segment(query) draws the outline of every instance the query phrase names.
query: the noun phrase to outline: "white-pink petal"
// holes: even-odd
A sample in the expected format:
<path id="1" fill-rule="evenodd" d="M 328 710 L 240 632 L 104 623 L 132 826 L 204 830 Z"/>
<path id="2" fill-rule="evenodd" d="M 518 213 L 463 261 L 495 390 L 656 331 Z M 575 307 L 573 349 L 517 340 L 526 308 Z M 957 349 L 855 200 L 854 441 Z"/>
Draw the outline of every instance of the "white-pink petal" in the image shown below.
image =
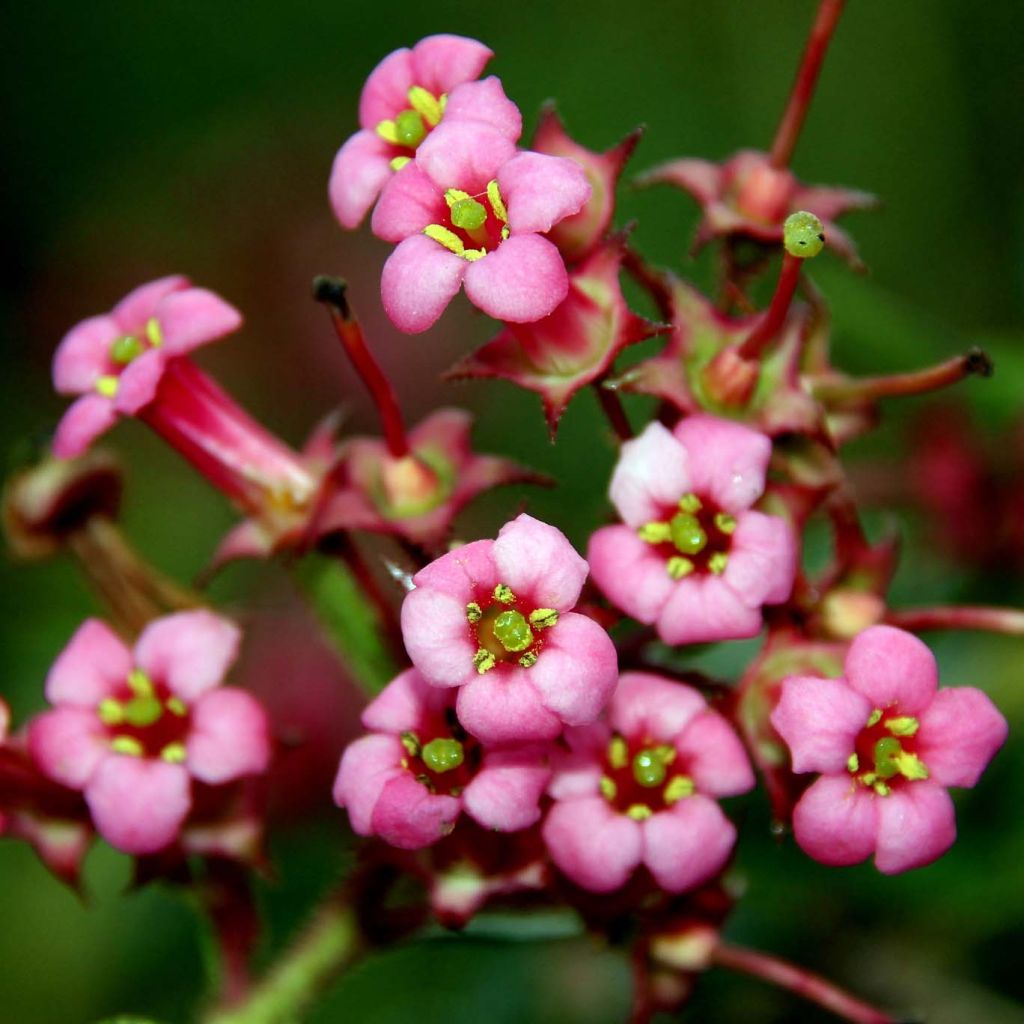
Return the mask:
<path id="1" fill-rule="evenodd" d="M 62 459 L 71 459 L 83 454 L 95 440 L 113 426 L 117 419 L 117 414 L 112 401 L 95 393 L 83 395 L 67 409 L 59 422 L 53 440 L 52 449 L 55 456 Z"/>
<path id="2" fill-rule="evenodd" d="M 488 183 L 495 178 L 499 170 L 515 153 L 515 143 L 496 128 L 483 122 L 468 120 L 445 120 L 418 146 L 415 159 L 417 166 L 428 175 L 442 191 L 453 188 L 475 195 L 485 191 Z"/>
<path id="3" fill-rule="evenodd" d="M 615 813 L 602 796 L 558 802 L 550 810 L 542 828 L 543 839 L 558 869 L 579 886 L 594 892 L 610 892 L 624 885 L 641 861 L 643 854 L 643 839 L 639 824 L 626 816 Z"/>
<path id="4" fill-rule="evenodd" d="M 975 688 L 962 687 L 940 690 L 926 710 L 921 713 L 916 748 L 918 755 L 926 765 L 932 780 L 942 786 L 973 787 L 995 754 L 1005 742 L 1008 732 L 1006 720 L 987 695 Z"/>
<path id="5" fill-rule="evenodd" d="M 483 675 L 477 675 L 459 689 L 456 706 L 459 722 L 472 734 L 485 743 L 494 744 L 528 742 L 554 739 L 562 731 L 562 722 L 557 715 L 544 706 L 541 695 L 529 679 L 529 670 L 501 665 Z"/>
<path id="6" fill-rule="evenodd" d="M 588 563 L 575 550 L 561 531 L 524 513 L 502 527 L 493 545 L 493 555 L 500 581 L 508 585 L 519 597 L 529 600 L 536 608 L 553 608 L 561 612 L 567 611 L 575 605 L 589 571 Z"/>
<path id="7" fill-rule="evenodd" d="M 72 789 L 82 790 L 100 762 L 110 753 L 105 730 L 94 711 L 65 705 L 37 716 L 29 723 L 28 738 L 28 749 L 35 763 L 46 776 Z"/>
<path id="8" fill-rule="evenodd" d="M 170 294 L 190 288 L 190 281 L 182 275 L 170 275 L 137 287 L 121 300 L 114 308 L 111 315 L 117 322 L 119 329 L 118 334 L 135 334 L 143 332 L 149 319 L 153 316 L 160 301 Z"/>
<path id="9" fill-rule="evenodd" d="M 462 794 L 465 811 L 483 827 L 506 832 L 516 831 L 529 827 L 538 821 L 541 815 L 539 801 L 551 776 L 551 769 L 545 763 L 544 751 L 536 747 L 492 752 L 485 755 L 481 769 Z"/>
<path id="10" fill-rule="evenodd" d="M 374 131 L 362 130 L 349 137 L 335 156 L 329 179 L 328 194 L 331 205 L 341 225 L 350 230 L 359 225 L 393 174 L 390 164 L 391 147 Z"/>
<path id="11" fill-rule="evenodd" d="M 371 220 L 371 229 L 376 236 L 386 241 L 398 243 L 411 236 L 419 234 L 430 224 L 443 223 L 448 213 L 442 190 L 415 163 L 410 163 L 386 182 Z"/>
<path id="12" fill-rule="evenodd" d="M 651 673 L 627 672 L 621 676 L 611 702 L 609 720 L 613 729 L 624 736 L 632 738 L 648 737 L 659 742 L 673 743 L 692 720 L 707 707 L 702 695 L 694 688 Z"/>
<path id="13" fill-rule="evenodd" d="M 371 835 L 373 811 L 384 785 L 404 772 L 400 764 L 406 753 L 397 735 L 372 734 L 357 739 L 348 745 L 342 756 L 331 794 L 336 804 L 347 809 L 353 831 L 360 835 Z"/>
<path id="14" fill-rule="evenodd" d="M 697 643 L 754 637 L 759 633 L 763 624 L 760 609 L 748 608 L 722 578 L 712 575 L 694 574 L 677 582 L 670 598 L 657 620 L 657 630 L 662 640 L 671 644 Z"/>
<path id="15" fill-rule="evenodd" d="M 102 700 L 115 694 L 117 688 L 125 683 L 132 666 L 132 655 L 123 640 L 104 622 L 98 619 L 88 619 L 81 625 L 51 667 L 45 683 L 45 695 L 50 704 L 68 704 L 93 709 Z"/>
<path id="16" fill-rule="evenodd" d="M 110 350 L 112 343 L 123 333 L 112 316 L 105 314 L 89 318 L 79 323 L 66 334 L 58 346 L 53 359 L 52 376 L 55 389 L 61 394 L 81 394 L 91 390 L 97 378 L 110 371 Z"/>
<path id="17" fill-rule="evenodd" d="M 399 244 L 385 263 L 381 280 L 381 296 L 385 311 L 395 326 L 406 333 L 419 333 L 428 329 L 437 321 L 461 286 L 470 264 L 425 235 L 412 235 Z"/>
<path id="18" fill-rule="evenodd" d="M 406 731 L 414 731 L 418 728 L 433 695 L 442 696 L 436 688 L 432 688 L 416 669 L 407 669 L 394 678 L 363 711 L 361 721 L 364 727 L 372 731 L 385 732 L 397 735 Z"/>
<path id="19" fill-rule="evenodd" d="M 494 52 L 477 40 L 453 34 L 435 34 L 419 41 L 411 50 L 411 63 L 414 82 L 437 96 L 449 92 L 460 83 L 478 78 Z"/>
<path id="20" fill-rule="evenodd" d="M 167 295 L 159 303 L 154 314 L 159 323 L 162 336 L 162 346 L 168 356 L 180 356 L 222 337 L 238 329 L 242 323 L 242 315 L 236 308 L 211 291 L 203 288 L 194 287 Z"/>
<path id="21" fill-rule="evenodd" d="M 505 164 L 498 173 L 497 182 L 508 211 L 509 227 L 513 233 L 534 232 L 545 233 L 564 218 L 578 212 L 591 196 L 591 186 L 582 167 L 573 160 L 528 151 L 519 153 Z"/>
<path id="22" fill-rule="evenodd" d="M 694 487 L 689 468 L 690 458 L 688 452 L 662 424 L 654 421 L 637 437 L 624 443 L 609 486 L 609 497 L 624 522 L 635 529 L 649 522 L 664 519 L 667 510 L 675 511 L 679 499 Z"/>
<path id="23" fill-rule="evenodd" d="M 718 798 L 738 795 L 749 791 L 755 786 L 755 777 L 746 751 L 735 730 L 723 716 L 708 708 L 693 718 L 675 743 L 682 768 L 693 780 L 698 791 Z"/>
<path id="24" fill-rule="evenodd" d="M 801 849 L 815 860 L 831 866 L 845 866 L 861 862 L 874 851 L 878 829 L 877 807 L 881 799 L 845 774 L 820 776 L 804 793 L 793 810 L 794 836 Z"/>
<path id="25" fill-rule="evenodd" d="M 641 823 L 643 839 L 643 861 L 661 888 L 676 893 L 692 889 L 718 874 L 728 860 L 736 840 L 736 830 L 715 801 L 698 794 L 680 801 L 667 811 L 656 813 Z"/>
<path id="26" fill-rule="evenodd" d="M 381 60 L 367 78 L 360 97 L 359 108 L 359 121 L 362 128 L 373 131 L 382 120 L 391 120 L 409 105 L 408 92 L 414 81 L 411 51 L 406 47 L 394 51 Z"/>
<path id="27" fill-rule="evenodd" d="M 533 322 L 550 314 L 565 298 L 568 292 L 568 278 L 561 254 L 551 242 L 537 234 L 512 236 L 483 258 L 470 264 L 465 277 L 466 294 L 472 303 L 495 319 L 516 323 Z"/>
<path id="28" fill-rule="evenodd" d="M 478 599 L 481 595 L 490 593 L 498 583 L 502 582 L 499 577 L 493 554 L 494 540 L 484 539 L 466 544 L 456 548 L 430 563 L 412 578 L 416 587 L 431 588 L 446 592 L 465 604 Z"/>
<path id="29" fill-rule="evenodd" d="M 457 87 L 449 94 L 444 113 L 445 121 L 468 119 L 487 123 L 514 142 L 519 139 L 522 129 L 522 118 L 518 107 L 506 96 L 500 80 L 494 75 L 477 82 L 467 81 Z"/>
<path id="30" fill-rule="evenodd" d="M 472 660 L 476 650 L 466 616 L 466 602 L 445 592 L 426 586 L 419 586 L 404 597 L 401 613 L 402 634 L 407 652 L 412 662 L 430 685 L 447 687 L 463 685 L 476 677 L 476 671 Z"/>
<path id="31" fill-rule="evenodd" d="M 934 698 L 938 684 L 938 670 L 934 655 L 924 643 L 911 633 L 886 625 L 876 625 L 862 631 L 852 642 L 844 663 L 844 673 L 851 686 L 866 697 L 878 709 L 895 705 L 902 714 L 913 716 L 923 712 Z"/>
<path id="32" fill-rule="evenodd" d="M 878 799 L 878 832 L 875 865 L 882 873 L 893 874 L 931 863 L 949 849 L 956 837 L 955 813 L 948 791 L 931 781 L 914 781 L 893 789 L 889 796 Z"/>
<path id="33" fill-rule="evenodd" d="M 792 589 L 796 570 L 796 541 L 792 528 L 784 519 L 752 511 L 739 513 L 733 535 L 723 579 L 749 607 L 780 603 L 788 598 Z"/>
<path id="34" fill-rule="evenodd" d="M 147 405 L 154 399 L 167 362 L 166 352 L 162 349 L 149 349 L 130 363 L 119 376 L 117 392 L 112 401 L 113 409 L 125 415 L 134 415 Z"/>
<path id="35" fill-rule="evenodd" d="M 404 772 L 385 783 L 374 808 L 371 823 L 372 831 L 390 844 L 403 849 L 418 849 L 437 841 L 450 831 L 459 815 L 461 807 L 460 800 L 451 796 L 432 793 L 408 773 Z"/>
<path id="36" fill-rule="evenodd" d="M 591 536 L 587 552 L 593 581 L 615 606 L 640 622 L 650 624 L 655 622 L 672 595 L 676 584 L 667 573 L 666 560 L 651 546 L 641 540 L 630 526 L 617 525 L 600 528 Z"/>
<path id="37" fill-rule="evenodd" d="M 223 687 L 203 693 L 192 707 L 191 728 L 186 743 L 186 765 L 193 776 L 208 784 L 217 785 L 240 777 L 263 773 L 269 764 L 271 749 L 267 716 L 259 702 L 252 695 L 233 687 Z"/>

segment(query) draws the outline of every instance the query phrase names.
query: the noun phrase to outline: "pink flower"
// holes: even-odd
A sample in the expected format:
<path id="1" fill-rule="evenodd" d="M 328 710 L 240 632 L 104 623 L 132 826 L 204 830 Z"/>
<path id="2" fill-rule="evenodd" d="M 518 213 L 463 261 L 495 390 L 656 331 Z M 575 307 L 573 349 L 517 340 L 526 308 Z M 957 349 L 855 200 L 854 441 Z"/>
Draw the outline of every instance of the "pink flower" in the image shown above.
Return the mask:
<path id="1" fill-rule="evenodd" d="M 169 615 L 146 626 L 132 651 L 101 620 L 86 620 L 53 665 L 46 681 L 46 696 L 55 707 L 30 723 L 29 750 L 42 772 L 68 788 L 82 791 L 97 829 L 111 845 L 129 854 L 145 854 L 164 848 L 176 838 L 192 806 L 192 779 L 213 786 L 266 770 L 270 752 L 267 720 L 261 707 L 247 692 L 218 685 L 236 656 L 240 633 L 232 623 L 204 610 Z"/>
<path id="2" fill-rule="evenodd" d="M 563 219 L 580 210 L 592 193 L 583 169 L 572 160 L 516 150 L 514 141 L 490 124 L 460 119 L 440 126 L 418 147 L 415 159 L 389 181 L 373 214 L 372 227 L 377 237 L 399 244 L 384 266 L 381 287 L 385 311 L 400 330 L 415 334 L 432 326 L 464 283 L 468 299 L 495 319 L 527 323 L 548 315 L 567 295 L 568 279 L 563 259 L 555 245 L 542 235 Z"/>
<path id="3" fill-rule="evenodd" d="M 465 731 L 456 717 L 453 691 L 430 686 L 416 669 L 409 669 L 397 676 L 365 710 L 361 721 L 372 733 L 353 742 L 344 752 L 334 786 L 335 803 L 347 809 L 353 830 L 360 835 L 378 835 L 393 846 L 415 850 L 431 844 L 449 833 L 463 811 L 485 828 L 511 833 L 529 827 L 540 819 L 539 800 L 550 777 L 545 747 L 536 745 L 501 751 L 486 750 Z"/>
<path id="4" fill-rule="evenodd" d="M 53 382 L 58 393 L 82 396 L 68 409 L 58 426 L 53 446 L 56 456 L 69 459 L 83 453 L 96 438 L 112 426 L 119 415 L 135 415 L 153 399 L 168 362 L 237 329 L 243 321 L 238 311 L 210 291 L 192 286 L 186 277 L 170 276 L 140 286 L 119 302 L 110 313 L 92 317 L 76 325 L 62 340 L 53 359 Z"/>
<path id="5" fill-rule="evenodd" d="M 693 688 L 647 673 L 627 673 L 622 676 L 610 704 L 607 722 L 565 731 L 571 752 L 554 761 L 555 774 L 548 791 L 555 801 L 543 824 L 543 837 L 558 868 L 580 887 L 600 893 L 619 889 L 642 863 L 662 889 L 675 893 L 692 889 L 721 872 L 737 838 L 735 829 L 715 800 L 749 791 L 756 781 L 745 752 L 731 726 Z"/>
<path id="6" fill-rule="evenodd" d="M 945 787 L 972 787 L 1007 736 L 1007 722 L 984 693 L 968 687 L 937 690 L 938 676 L 935 658 L 921 641 L 903 630 L 881 625 L 865 629 L 851 644 L 845 660 L 844 678 L 789 677 L 783 682 L 780 701 L 771 716 L 772 723 L 791 750 L 793 771 L 821 773 L 794 807 L 793 822 L 796 841 L 812 858 L 829 865 L 852 865 L 874 854 L 876 868 L 889 875 L 930 863 L 951 847 L 956 835 L 953 805 Z"/>
<path id="7" fill-rule="evenodd" d="M 578 725 L 594 721 L 602 710 L 616 682 L 617 656 L 609 636 L 592 620 L 573 611 L 587 573 L 587 566 L 559 530 L 524 514 L 503 527 L 497 539 L 472 542 L 435 560 L 412 578 L 416 588 L 406 596 L 401 612 L 404 641 L 412 662 L 430 685 L 459 688 L 456 707 L 461 725 L 484 743 L 513 742 L 555 738 L 565 724 Z"/>
<path id="8" fill-rule="evenodd" d="M 394 172 L 408 163 L 424 140 L 440 122 L 464 119 L 483 121 L 517 141 L 521 131 L 521 117 L 515 105 L 505 97 L 500 81 L 493 76 L 480 83 L 475 81 L 493 54 L 489 48 L 474 40 L 453 35 L 434 35 L 421 40 L 412 49 L 400 48 L 383 59 L 368 77 L 360 98 L 359 117 L 361 129 L 346 141 L 335 158 L 329 182 L 329 196 L 339 222 L 346 228 L 356 228 Z"/>
<path id="9" fill-rule="evenodd" d="M 637 438 L 624 444 L 610 486 L 610 497 L 625 524 L 601 528 L 591 537 L 588 556 L 595 581 L 612 603 L 640 622 L 655 625 L 661 639 L 670 644 L 693 643 L 755 636 L 762 627 L 761 605 L 785 602 L 792 588 L 796 564 L 796 541 L 786 521 L 751 509 L 763 492 L 771 445 L 767 437 L 744 426 L 707 415 L 693 415 L 682 420 L 671 432 L 655 421 Z"/>

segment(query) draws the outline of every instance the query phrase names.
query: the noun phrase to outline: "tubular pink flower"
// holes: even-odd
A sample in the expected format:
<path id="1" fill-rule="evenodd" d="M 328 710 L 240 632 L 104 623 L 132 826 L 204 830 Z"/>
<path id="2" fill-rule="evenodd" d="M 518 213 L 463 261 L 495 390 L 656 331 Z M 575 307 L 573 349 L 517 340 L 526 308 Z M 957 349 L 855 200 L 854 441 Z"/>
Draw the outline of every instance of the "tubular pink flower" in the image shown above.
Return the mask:
<path id="1" fill-rule="evenodd" d="M 956 833 L 953 806 L 945 787 L 973 787 L 1007 736 L 1007 722 L 984 693 L 971 687 L 937 691 L 937 668 L 933 655 L 918 638 L 894 627 L 879 625 L 864 630 L 853 640 L 846 657 L 843 678 L 789 677 L 783 681 L 780 699 L 771 716 L 772 725 L 790 748 L 794 772 L 821 772 L 793 809 L 795 840 L 813 858 L 829 865 L 854 864 L 874 854 L 876 868 L 889 875 L 930 863 L 952 846 Z"/>
<path id="2" fill-rule="evenodd" d="M 624 444 L 608 493 L 625 524 L 598 529 L 589 540 L 588 557 L 595 581 L 612 603 L 640 622 L 655 625 L 662 640 L 673 645 L 756 636 L 762 626 L 761 605 L 785 602 L 790 594 L 796 570 L 796 541 L 788 522 L 751 509 L 763 492 L 771 444 L 767 437 L 744 426 L 707 415 L 691 415 L 670 431 L 655 421 L 639 437 Z"/>
<path id="3" fill-rule="evenodd" d="M 746 792 L 754 786 L 754 776 L 742 744 L 729 724 L 692 688 L 648 673 L 624 673 L 608 708 L 607 722 L 565 730 L 569 751 L 556 758 L 549 793 L 555 800 L 541 831 L 551 856 L 560 870 L 578 885 L 598 893 L 620 888 L 642 864 L 662 889 L 675 893 L 691 890 L 719 873 L 729 858 L 736 838 L 735 829 L 719 808 L 717 799 Z"/>
<path id="4" fill-rule="evenodd" d="M 469 300 L 494 318 L 519 323 L 536 321 L 552 312 L 568 293 L 568 277 L 559 250 L 542 235 L 563 219 L 579 211 L 592 191 L 582 168 L 571 159 L 515 150 L 514 139 L 492 124 L 477 120 L 448 120 L 418 147 L 414 161 L 389 180 L 373 213 L 372 228 L 377 237 L 399 244 L 383 268 L 381 290 L 386 312 L 399 329 L 414 334 L 431 327 L 463 284 Z"/>
<path id="5" fill-rule="evenodd" d="M 485 828 L 509 832 L 527 828 L 540 819 L 539 801 L 550 777 L 546 749 L 538 744 L 509 750 L 487 750 L 463 729 L 456 715 L 454 692 L 430 686 L 416 669 L 409 669 L 397 676 L 364 711 L 362 724 L 373 732 L 351 743 L 342 756 L 334 787 L 335 803 L 347 809 L 353 830 L 359 835 L 377 835 L 392 845 L 412 850 L 430 845 L 450 832 L 463 811 Z"/>
<path id="6" fill-rule="evenodd" d="M 442 556 L 414 576 L 415 589 L 406 596 L 402 610 L 402 628 L 408 655 L 430 685 L 458 688 L 457 709 L 462 726 L 484 743 L 515 742 L 555 738 L 564 724 L 579 725 L 596 720 L 615 684 L 617 657 L 609 636 L 594 621 L 573 611 L 588 569 L 560 531 L 525 514 L 503 526 L 496 541 L 476 541 Z"/>
<path id="7" fill-rule="evenodd" d="M 58 426 L 52 450 L 60 458 L 72 458 L 84 452 L 98 435 L 106 431 L 122 415 L 135 415 L 153 400 L 168 363 L 237 329 L 242 323 L 239 312 L 210 291 L 193 287 L 185 276 L 171 276 L 140 286 L 123 299 L 110 313 L 86 319 L 68 332 L 59 345 L 53 360 L 53 384 L 59 393 L 81 396 L 69 409 Z"/>
<path id="8" fill-rule="evenodd" d="M 507 99 L 497 77 L 475 82 L 494 53 L 476 40 L 450 35 L 437 35 L 425 38 L 411 48 L 395 50 L 378 64 L 366 81 L 359 104 L 360 130 L 346 141 L 335 158 L 329 182 L 329 196 L 337 218 L 344 228 L 356 228 L 393 174 L 413 158 L 420 144 L 440 122 L 467 120 L 492 125 L 515 142 L 522 131 L 521 115 L 513 103 Z"/>
<path id="9" fill-rule="evenodd" d="M 54 664 L 46 682 L 46 694 L 54 708 L 30 722 L 28 742 L 32 758 L 43 773 L 63 785 L 83 793 L 98 831 L 114 846 L 126 853 L 147 854 L 168 846 L 177 838 L 192 806 L 191 779 L 214 785 L 266 771 L 270 753 L 268 725 L 263 708 L 246 692 L 218 685 L 238 652 L 239 632 L 233 624 L 205 610 L 168 615 L 147 625 L 132 651 L 100 620 L 86 620 Z"/>

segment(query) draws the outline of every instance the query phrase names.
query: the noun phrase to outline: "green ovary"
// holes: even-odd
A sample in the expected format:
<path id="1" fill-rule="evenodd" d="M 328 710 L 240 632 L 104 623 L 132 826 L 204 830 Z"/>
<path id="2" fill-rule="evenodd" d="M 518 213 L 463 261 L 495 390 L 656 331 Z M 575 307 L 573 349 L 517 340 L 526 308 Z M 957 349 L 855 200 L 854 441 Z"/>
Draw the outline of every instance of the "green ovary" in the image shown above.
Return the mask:
<path id="1" fill-rule="evenodd" d="M 421 756 L 424 763 L 431 771 L 442 773 L 456 769 L 464 763 L 464 750 L 462 745 L 458 740 L 438 738 L 430 741 L 423 747 Z"/>
<path id="2" fill-rule="evenodd" d="M 513 610 L 507 610 L 500 613 L 495 620 L 493 628 L 494 634 L 505 650 L 509 652 L 521 652 L 530 647 L 534 640 L 533 633 L 526 619 L 520 612 Z"/>
<path id="3" fill-rule="evenodd" d="M 699 554 L 707 544 L 707 535 L 695 515 L 684 512 L 680 512 L 673 516 L 669 523 L 670 538 L 673 544 L 679 552 L 685 555 Z"/>

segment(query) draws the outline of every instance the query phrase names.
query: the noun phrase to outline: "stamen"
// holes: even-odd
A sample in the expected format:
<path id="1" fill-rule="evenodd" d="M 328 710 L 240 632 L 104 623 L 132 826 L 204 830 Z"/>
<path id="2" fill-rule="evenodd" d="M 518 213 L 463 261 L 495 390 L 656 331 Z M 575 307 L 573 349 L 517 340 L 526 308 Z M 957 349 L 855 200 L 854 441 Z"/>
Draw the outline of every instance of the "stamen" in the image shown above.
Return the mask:
<path id="1" fill-rule="evenodd" d="M 496 218 L 502 222 L 507 224 L 508 220 L 508 214 L 500 192 L 497 180 L 491 180 L 488 184 L 486 189 L 487 197 Z"/>
<path id="2" fill-rule="evenodd" d="M 536 628 L 543 629 L 552 628 L 557 624 L 559 617 L 557 610 L 549 608 L 541 608 L 535 610 L 530 614 L 529 619 L 530 624 Z"/>
<path id="3" fill-rule="evenodd" d="M 454 739 L 435 738 L 425 745 L 422 752 L 422 761 L 433 771 L 437 773 L 444 773 L 457 768 L 463 764 L 464 758 L 464 750 L 462 744 Z"/>
<path id="4" fill-rule="evenodd" d="M 147 322 L 145 328 L 145 334 L 150 344 L 154 347 L 160 347 L 163 343 L 163 338 L 161 326 L 157 317 L 151 317 Z"/>
<path id="5" fill-rule="evenodd" d="M 105 398 L 114 398 L 117 393 L 119 385 L 118 377 L 111 375 L 101 375 L 96 380 L 94 386 L 96 391 Z"/>
<path id="6" fill-rule="evenodd" d="M 678 580 L 683 578 L 693 572 L 695 567 L 693 562 L 686 558 L 681 556 L 674 556 L 668 559 L 666 566 L 668 574 L 673 580 Z"/>
<path id="7" fill-rule="evenodd" d="M 726 513 L 719 512 L 714 517 L 714 524 L 720 532 L 729 535 L 735 531 L 737 524 L 735 517 Z"/>
<path id="8" fill-rule="evenodd" d="M 132 692 L 138 697 L 151 697 L 155 695 L 155 691 L 152 683 L 146 673 L 139 669 L 134 669 L 128 674 L 127 683 Z"/>
<path id="9" fill-rule="evenodd" d="M 98 710 L 98 715 L 102 723 L 109 726 L 115 726 L 121 724 L 124 719 L 124 710 L 122 705 L 117 701 L 111 698 L 106 698 L 99 703 Z"/>
<path id="10" fill-rule="evenodd" d="M 613 779 L 608 776 L 602 776 L 599 785 L 601 794 L 609 801 L 614 800 L 617 795 L 618 788 Z"/>
<path id="11" fill-rule="evenodd" d="M 694 514 L 703 508 L 703 504 L 696 494 L 689 493 L 682 496 L 678 502 L 678 506 L 680 510 L 687 513 Z"/>
<path id="12" fill-rule="evenodd" d="M 671 530 L 668 523 L 660 522 L 651 522 L 640 527 L 637 532 L 640 539 L 646 543 L 653 544 L 665 543 L 671 539 Z"/>
<path id="13" fill-rule="evenodd" d="M 514 592 L 506 584 L 498 584 L 493 591 L 493 598 L 503 604 L 511 604 L 515 602 L 516 598 Z"/>
<path id="14" fill-rule="evenodd" d="M 857 754 L 853 752 L 847 760 L 847 770 L 851 773 L 856 773 L 859 769 L 859 758 Z"/>
<path id="15" fill-rule="evenodd" d="M 439 224 L 431 224 L 423 229 L 423 233 L 428 237 L 437 242 L 456 255 L 462 256 L 466 251 L 463 241 L 453 232 Z"/>
<path id="16" fill-rule="evenodd" d="M 653 812 L 648 805 L 640 803 L 634 803 L 626 810 L 626 815 L 636 821 L 642 821 L 652 816 Z"/>
<path id="17" fill-rule="evenodd" d="M 186 706 L 180 698 L 176 697 L 171 697 L 166 702 L 167 709 L 176 716 L 183 717 L 187 712 Z"/>
<path id="18" fill-rule="evenodd" d="M 167 745 L 160 751 L 160 756 L 163 761 L 174 764 L 177 763 L 183 763 L 186 759 L 186 749 L 183 743 L 175 742 Z"/>
<path id="19" fill-rule="evenodd" d="M 621 769 L 627 766 L 628 760 L 628 746 L 625 740 L 620 736 L 617 735 L 612 737 L 609 743 L 607 753 L 608 763 L 615 769 Z"/>
<path id="20" fill-rule="evenodd" d="M 441 119 L 443 112 L 443 103 L 427 90 L 419 86 L 413 86 L 408 90 L 407 97 L 411 107 L 430 127 L 436 126 Z"/>
<path id="21" fill-rule="evenodd" d="M 891 794 L 891 788 L 884 782 L 879 781 L 874 783 L 872 788 L 877 795 L 885 797 Z"/>
<path id="22" fill-rule="evenodd" d="M 405 167 L 409 162 L 410 164 L 412 158 L 407 156 L 396 156 L 390 162 L 390 166 L 393 171 L 399 171 Z"/>
<path id="23" fill-rule="evenodd" d="M 473 658 L 473 664 L 479 674 L 484 674 L 494 668 L 496 663 L 495 656 L 485 649 L 478 649 Z"/>
<path id="24" fill-rule="evenodd" d="M 885 727 L 896 736 L 906 737 L 910 737 L 916 734 L 919 728 L 919 723 L 916 718 L 908 716 L 893 717 L 885 722 Z"/>
<path id="25" fill-rule="evenodd" d="M 906 752 L 902 752 L 893 758 L 900 774 L 905 778 L 912 781 L 929 779 L 929 772 L 925 764 L 917 755 Z"/>
<path id="26" fill-rule="evenodd" d="M 708 560 L 708 567 L 711 572 L 716 575 L 721 575 L 727 567 L 728 563 L 728 556 L 722 552 L 715 552 Z"/>
<path id="27" fill-rule="evenodd" d="M 421 746 L 418 738 L 415 733 L 409 731 L 401 733 L 400 742 L 408 754 L 413 757 L 418 757 L 421 752 Z"/>
<path id="28" fill-rule="evenodd" d="M 519 659 L 518 664 L 524 668 L 530 668 L 538 661 L 538 654 L 534 652 L 528 652 Z"/>
<path id="29" fill-rule="evenodd" d="M 399 144 L 396 125 L 394 121 L 390 120 L 383 120 L 377 124 L 375 132 L 385 141 L 395 145 Z"/>
<path id="30" fill-rule="evenodd" d="M 467 621 L 471 624 L 476 624 L 482 619 L 482 610 L 480 605 L 475 602 L 471 602 L 466 605 L 466 613 Z"/>
<path id="31" fill-rule="evenodd" d="M 875 708 L 871 713 L 865 725 L 870 728 L 877 724 L 882 719 L 883 712 L 881 709 Z"/>
<path id="32" fill-rule="evenodd" d="M 663 792 L 663 798 L 666 804 L 672 804 L 690 796 L 695 792 L 695 786 L 693 781 L 690 777 L 683 775 L 677 775 L 672 778 Z"/>
<path id="33" fill-rule="evenodd" d="M 141 757 L 144 751 L 141 743 L 135 738 L 128 736 L 117 736 L 110 741 L 110 749 L 117 753 L 130 756 Z"/>

